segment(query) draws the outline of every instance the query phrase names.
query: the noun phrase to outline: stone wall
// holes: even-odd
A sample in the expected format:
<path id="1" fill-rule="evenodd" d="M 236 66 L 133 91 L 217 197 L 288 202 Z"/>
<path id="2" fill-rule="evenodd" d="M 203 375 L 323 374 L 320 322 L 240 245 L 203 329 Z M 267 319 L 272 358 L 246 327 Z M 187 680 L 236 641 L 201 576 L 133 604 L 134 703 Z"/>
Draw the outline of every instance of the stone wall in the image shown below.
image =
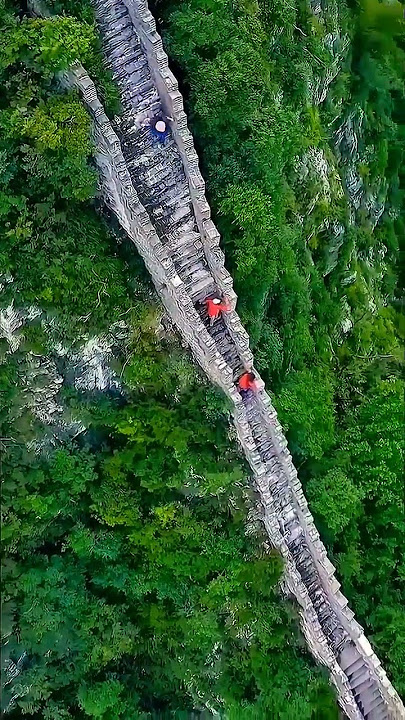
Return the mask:
<path id="1" fill-rule="evenodd" d="M 96 161 L 100 174 L 100 190 L 106 203 L 117 217 L 120 223 L 136 246 L 141 255 L 157 289 L 180 331 L 204 369 L 234 403 L 241 402 L 233 382 L 232 372 L 216 349 L 214 341 L 208 333 L 185 290 L 183 282 L 176 272 L 173 263 L 150 221 L 149 217 L 139 200 L 126 167 L 118 138 L 98 98 L 94 84 L 80 64 L 76 64 L 63 78 L 62 83 L 78 88 L 93 119 L 93 132 L 96 149 Z"/>
<path id="2" fill-rule="evenodd" d="M 347 678 L 329 647 L 306 589 L 296 568 L 279 526 L 278 512 L 270 487 L 268 473 L 257 452 L 243 405 L 233 383 L 232 371 L 215 348 L 215 343 L 205 328 L 191 302 L 168 254 L 159 239 L 146 212 L 140 203 L 126 168 L 119 141 L 97 98 L 94 86 L 83 69 L 78 64 L 65 79 L 79 88 L 94 120 L 94 137 L 97 150 L 96 159 L 101 179 L 101 190 L 107 203 L 139 250 L 167 309 L 196 358 L 211 380 L 221 387 L 231 401 L 234 408 L 234 418 L 239 439 L 253 472 L 256 486 L 260 494 L 263 510 L 263 521 L 272 544 L 280 550 L 286 564 L 285 585 L 299 603 L 303 630 L 309 646 L 315 657 L 328 667 L 342 705 L 349 718 L 359 720 L 363 718 L 354 701 Z M 399 708 L 390 717 L 403 718 L 400 702 L 362 632 L 339 589 L 339 585 L 334 576 L 334 568 L 328 559 L 310 514 L 277 417 L 268 395 L 263 389 L 259 395 L 262 422 L 266 424 L 289 478 L 293 499 L 323 586 L 343 624 L 368 666 L 377 674 L 389 704 Z"/>

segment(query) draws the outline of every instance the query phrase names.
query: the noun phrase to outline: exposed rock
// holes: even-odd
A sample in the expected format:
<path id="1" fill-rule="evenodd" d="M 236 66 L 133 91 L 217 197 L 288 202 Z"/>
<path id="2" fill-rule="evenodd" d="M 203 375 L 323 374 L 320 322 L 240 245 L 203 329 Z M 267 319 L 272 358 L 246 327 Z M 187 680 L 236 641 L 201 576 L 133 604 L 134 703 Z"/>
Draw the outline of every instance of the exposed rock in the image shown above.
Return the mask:
<path id="1" fill-rule="evenodd" d="M 351 330 L 353 326 L 352 312 L 346 297 L 344 296 L 341 301 L 342 307 L 342 312 L 343 316 L 341 322 L 341 332 L 343 336 L 347 335 Z M 341 338 L 342 341 L 345 338 Z"/>
<path id="2" fill-rule="evenodd" d="M 73 437 L 85 430 L 83 423 L 67 416 L 66 411 L 60 398 L 60 391 L 65 381 L 71 381 L 75 388 L 82 390 L 119 390 L 120 384 L 110 365 L 114 352 L 126 342 L 129 331 L 125 322 L 121 321 L 111 326 L 109 333 L 104 337 L 87 339 L 79 350 L 71 351 L 57 344 L 54 349 L 55 360 L 50 357 L 29 352 L 25 355 L 26 367 L 22 363 L 19 372 L 24 398 L 24 405 L 43 426 L 39 437 L 32 441 L 30 446 L 38 451 L 53 445 L 67 437 Z M 0 337 L 6 339 L 10 353 L 16 352 L 24 338 L 23 326 L 40 316 L 44 313 L 39 307 L 16 308 L 12 304 L 0 311 Z M 41 321 L 50 338 L 57 327 L 57 320 L 53 318 Z M 63 358 L 63 373 L 57 366 L 56 358 Z"/>
<path id="3" fill-rule="evenodd" d="M 372 229 L 374 230 L 384 212 L 385 208 L 385 200 L 379 198 L 372 193 L 368 193 L 365 199 L 364 204 L 369 216 Z"/>
<path id="4" fill-rule="evenodd" d="M 10 285 L 13 281 L 11 274 L 7 273 L 1 274 L 0 272 L 0 292 L 2 292 L 9 283 Z"/>
<path id="5" fill-rule="evenodd" d="M 331 237 L 325 248 L 325 255 L 326 259 L 325 263 L 325 267 L 322 274 L 325 276 L 329 274 L 335 268 L 338 261 L 340 247 L 343 245 L 345 234 L 345 227 L 341 222 L 335 219 L 335 220 L 326 222 L 326 225 L 331 234 Z"/>
<path id="6" fill-rule="evenodd" d="M 339 62 L 334 62 L 331 66 L 327 68 L 323 74 L 318 76 L 314 76 L 309 86 L 309 94 L 312 100 L 313 105 L 318 105 L 324 102 L 327 96 L 329 88 L 332 83 L 339 73 L 340 71 L 340 67 Z"/>
<path id="7" fill-rule="evenodd" d="M 25 399 L 25 406 L 31 411 L 33 415 L 43 425 L 43 434 L 31 442 L 31 447 L 37 451 L 56 444 L 66 437 L 74 437 L 85 430 L 83 423 L 66 416 L 66 412 L 61 402 L 59 394 L 63 383 L 63 379 L 58 372 L 55 362 L 51 358 L 38 356 L 27 353 L 27 369 L 25 373 L 21 373 L 20 380 Z"/>
<path id="8" fill-rule="evenodd" d="M 322 12 L 322 7 L 321 0 L 310 0 L 309 6 L 310 5 L 311 12 L 315 15 L 320 15 Z"/>
<path id="9" fill-rule="evenodd" d="M 350 202 L 354 209 L 358 210 L 360 208 L 363 196 L 364 190 L 364 184 L 362 179 L 355 166 L 356 165 L 351 165 L 347 168 L 345 177 L 346 187 Z"/>
<path id="10" fill-rule="evenodd" d="M 15 352 L 19 347 L 23 339 L 23 334 L 18 332 L 28 319 L 29 321 L 41 315 L 41 310 L 34 306 L 32 306 L 26 309 L 15 309 L 12 302 L 8 307 L 0 310 L 0 338 L 4 338 L 8 342 L 11 353 Z"/>
<path id="11" fill-rule="evenodd" d="M 331 198 L 331 191 L 329 179 L 329 167 L 322 148 L 314 147 L 310 147 L 304 154 L 301 159 L 297 168 L 301 181 L 313 178 L 319 182 L 323 196 L 329 203 Z"/>
<path id="12" fill-rule="evenodd" d="M 357 276 L 357 271 L 355 270 L 347 270 L 342 277 L 341 281 L 341 285 L 343 286 L 347 286 L 351 285 L 356 282 Z"/>
<path id="13" fill-rule="evenodd" d="M 68 381 L 72 383 L 76 389 L 83 390 L 96 390 L 103 391 L 109 389 L 119 389 L 120 383 L 112 370 L 110 364 L 113 354 L 111 342 L 106 338 L 100 337 L 92 337 L 76 352 L 72 353 L 61 351 L 60 356 L 65 355 L 66 363 L 66 374 Z"/>
<path id="14" fill-rule="evenodd" d="M 14 309 L 13 304 L 10 304 L 7 308 L 0 310 L 0 337 L 6 339 L 9 345 L 11 352 L 15 352 L 19 347 L 22 337 L 16 333 L 23 325 L 24 320 L 20 313 Z"/>
<path id="15" fill-rule="evenodd" d="M 96 336 L 89 338 L 77 349 L 72 350 L 59 345 L 55 346 L 55 353 L 63 362 L 60 369 L 65 381 L 79 390 L 92 391 L 121 390 L 120 380 L 110 365 L 115 357 L 127 343 L 129 335 L 129 329 L 125 321 L 118 321 L 111 326 L 108 333 L 102 336 Z"/>
<path id="16" fill-rule="evenodd" d="M 335 132 L 335 148 L 339 159 L 354 158 L 358 151 L 358 138 L 361 133 L 362 125 L 364 117 L 364 112 L 361 107 L 356 106 L 343 120 Z"/>

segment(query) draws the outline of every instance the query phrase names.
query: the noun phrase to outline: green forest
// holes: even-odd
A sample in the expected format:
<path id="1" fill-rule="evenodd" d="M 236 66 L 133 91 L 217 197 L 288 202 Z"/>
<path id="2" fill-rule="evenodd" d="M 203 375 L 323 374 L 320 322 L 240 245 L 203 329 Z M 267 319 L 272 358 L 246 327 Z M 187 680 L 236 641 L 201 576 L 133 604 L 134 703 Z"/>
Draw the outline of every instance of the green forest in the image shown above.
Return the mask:
<path id="1" fill-rule="evenodd" d="M 280 593 L 282 558 L 268 547 L 246 465 L 237 444 L 226 399 L 206 381 L 166 317 L 139 255 L 99 199 L 90 119 L 78 95 L 61 87 L 60 72 L 79 59 L 88 71 L 110 116 L 120 112 L 119 95 L 103 62 L 101 42 L 89 0 L 48 0 L 49 19 L 30 18 L 23 2 L 0 0 L 0 470 L 2 482 L 2 663 L 5 679 L 1 708 L 5 718 L 132 720 L 221 717 L 227 720 L 337 720 L 341 715 L 326 672 L 311 658 L 299 628 L 297 608 Z M 405 37 L 402 5 L 395 0 L 154 0 L 150 4 L 183 97 L 213 215 L 239 299 L 237 308 L 250 334 L 255 360 L 277 409 L 314 518 L 348 600 L 399 693 L 405 696 L 405 537 L 402 355 L 405 329 L 401 291 L 403 286 L 405 111 Z M 101 389 L 94 386 L 87 358 L 97 356 Z"/>

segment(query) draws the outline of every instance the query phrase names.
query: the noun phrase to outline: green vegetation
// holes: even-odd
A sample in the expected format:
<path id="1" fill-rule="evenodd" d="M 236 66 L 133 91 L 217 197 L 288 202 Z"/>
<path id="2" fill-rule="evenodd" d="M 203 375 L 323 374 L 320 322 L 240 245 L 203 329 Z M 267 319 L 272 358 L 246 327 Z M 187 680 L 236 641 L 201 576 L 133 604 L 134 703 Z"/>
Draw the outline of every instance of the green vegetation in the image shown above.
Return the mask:
<path id="1" fill-rule="evenodd" d="M 253 339 L 258 366 L 275 394 L 275 402 L 316 519 L 338 570 L 346 593 L 400 692 L 405 692 L 403 669 L 405 662 L 404 589 L 403 388 L 400 373 L 404 327 L 400 311 L 399 242 L 404 236 L 404 221 L 405 57 L 403 12 L 400 3 L 325 3 L 317 15 L 304 3 L 279 0 L 240 2 L 193 0 L 187 3 L 154 1 L 155 14 L 162 17 L 162 32 L 184 91 L 191 128 L 197 141 L 210 200 L 240 296 L 239 307 Z M 340 52 L 341 69 L 322 103 L 318 103 L 316 77 L 323 78 Z M 355 199 L 349 171 L 361 178 L 361 199 Z M 376 206 L 383 214 L 376 225 Z M 352 40 L 345 53 L 345 36 Z M 334 36 L 333 54 L 328 34 Z M 338 222 L 341 231 L 332 233 Z"/>
<path id="2" fill-rule="evenodd" d="M 316 708 L 325 707 L 326 716 L 337 718 L 333 697 L 320 673 L 309 664 L 297 635 L 292 611 L 281 604 L 274 590 L 282 568 L 278 556 L 261 552 L 262 539 L 258 531 L 247 537 L 244 531 L 246 490 L 242 470 L 219 424 L 211 425 L 203 398 L 205 389 L 195 376 L 180 393 L 180 402 L 151 389 L 146 399 L 140 391 L 133 393 L 123 409 L 108 399 L 96 405 L 74 397 L 76 414 L 81 407 L 91 432 L 104 437 L 96 450 L 85 441 L 53 451 L 46 461 L 11 443 L 4 462 L 7 527 L 5 542 L 11 556 L 4 577 L 7 593 L 6 612 L 17 620 L 19 644 L 14 635 L 5 650 L 17 658 L 22 648 L 31 659 L 13 691 L 22 693 L 10 718 L 25 715 L 50 718 L 147 718 L 171 710 L 185 713 L 214 704 L 221 698 L 231 717 L 237 717 L 242 704 L 247 716 L 318 717 Z M 287 697 L 293 709 L 284 714 Z M 225 424 L 217 404 L 217 420 Z M 197 415 L 193 402 L 202 409 Z"/>
<path id="3" fill-rule="evenodd" d="M 255 502 L 228 428 L 227 405 L 202 379 L 169 332 L 161 332 L 159 309 L 144 270 L 131 245 L 99 214 L 88 119 L 76 94 L 62 91 L 55 75 L 78 57 L 94 77 L 110 113 L 117 107 L 117 94 L 102 63 L 90 4 L 59 0 L 48 4 L 62 16 L 47 20 L 17 19 L 17 4 L 1 2 L 0 77 L 0 254 L 1 308 L 13 303 L 26 317 L 12 354 L 7 340 L 0 340 L 0 406 L 4 520 L 4 660 L 21 661 L 21 673 L 6 687 L 3 702 L 9 717 L 122 719 L 211 715 L 213 708 L 229 719 L 332 720 L 339 714 L 324 672 L 313 664 L 299 633 L 295 609 L 279 598 L 280 557 L 266 550 L 259 524 L 247 514 Z M 404 329 L 399 310 L 398 238 L 403 237 L 404 47 L 396 5 L 332 3 L 319 17 L 298 1 L 172 0 L 153 4 L 176 72 L 180 76 L 211 202 L 240 297 L 240 309 L 253 337 L 258 365 L 269 383 L 317 521 L 348 596 L 399 691 L 405 692 L 404 560 L 404 522 L 401 476 L 403 386 L 399 370 Z M 88 337 L 104 336 L 121 323 L 124 337 L 110 361 L 122 392 L 78 390 L 61 367 L 66 353 L 79 352 Z M 38 411 L 36 390 L 58 374 L 66 380 L 57 393 L 58 440 L 51 439 L 46 412 Z M 334 63 L 325 38 L 335 32 L 341 67 L 323 103 L 317 103 L 317 82 Z M 359 138 L 354 154 L 334 142 L 344 120 Z M 348 180 L 350 162 L 363 181 L 363 200 L 354 205 Z M 375 228 L 371 208 L 384 202 L 386 208 Z M 87 431 L 77 434 L 67 430 L 70 422 L 83 423 Z M 352 43 L 345 52 L 345 33 Z"/>
<path id="4" fill-rule="evenodd" d="M 21 26 L 9 12 L 3 18 L 7 28 L 1 80 L 4 89 L 0 110 L 2 173 L 1 200 L 2 227 L 1 250 L 2 308 L 11 302 L 27 316 L 12 354 L 7 340 L 1 340 L 1 436 L 4 526 L 4 663 L 21 659 L 21 673 L 7 687 L 2 699 L 9 716 L 58 719 L 188 717 L 192 710 L 211 715 L 210 708 L 226 711 L 228 718 L 264 716 L 301 719 L 338 718 L 335 700 L 324 672 L 315 667 L 298 632 L 296 611 L 280 599 L 276 588 L 282 570 L 280 556 L 266 550 L 259 522 L 247 518 L 248 506 L 254 504 L 238 454 L 227 436 L 228 418 L 225 403 L 200 377 L 170 334 L 158 340 L 160 313 L 144 272 L 129 243 L 111 232 L 94 208 L 95 174 L 90 164 L 89 120 L 77 96 L 62 91 L 53 77 L 80 50 L 82 62 L 97 65 L 97 57 L 86 57 L 95 46 L 94 29 L 83 19 L 24 20 Z M 38 391 L 60 373 L 65 352 L 77 352 L 88 336 L 105 334 L 113 324 L 122 322 L 126 328 L 125 340 L 112 364 L 123 385 L 123 394 L 80 392 L 68 381 L 55 397 L 61 408 L 56 421 L 47 405 L 38 412 Z M 82 421 L 88 430 L 73 439 L 66 428 Z M 49 421 L 61 436 L 55 447 Z"/>

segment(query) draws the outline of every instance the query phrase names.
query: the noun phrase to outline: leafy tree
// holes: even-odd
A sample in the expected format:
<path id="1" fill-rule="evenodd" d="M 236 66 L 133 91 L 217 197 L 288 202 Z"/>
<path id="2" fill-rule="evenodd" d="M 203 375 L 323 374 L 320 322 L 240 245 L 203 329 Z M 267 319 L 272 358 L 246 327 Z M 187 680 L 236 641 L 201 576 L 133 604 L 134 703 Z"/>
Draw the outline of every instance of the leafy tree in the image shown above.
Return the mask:
<path id="1" fill-rule="evenodd" d="M 335 423 L 333 397 L 333 381 L 324 368 L 315 366 L 312 371 L 306 370 L 291 373 L 276 401 L 280 419 L 285 428 L 292 450 L 300 457 L 304 459 L 311 457 L 317 460 L 332 447 L 334 440 Z"/>
<path id="2" fill-rule="evenodd" d="M 316 516 L 321 519 L 327 535 L 332 533 L 332 537 L 344 532 L 348 525 L 355 522 L 361 513 L 361 505 L 362 493 L 340 468 L 330 470 L 322 477 L 311 478 L 306 487 L 307 497 Z"/>
<path id="3" fill-rule="evenodd" d="M 73 17 L 54 17 L 45 19 L 39 18 L 35 19 L 25 18 L 21 23 L 11 15 L 6 15 L 0 46 L 0 68 L 9 67 L 22 58 L 26 65 L 34 70 L 49 74 L 65 69 L 78 60 L 85 63 L 91 54 L 95 39 L 94 28 L 90 25 L 82 23 Z"/>

